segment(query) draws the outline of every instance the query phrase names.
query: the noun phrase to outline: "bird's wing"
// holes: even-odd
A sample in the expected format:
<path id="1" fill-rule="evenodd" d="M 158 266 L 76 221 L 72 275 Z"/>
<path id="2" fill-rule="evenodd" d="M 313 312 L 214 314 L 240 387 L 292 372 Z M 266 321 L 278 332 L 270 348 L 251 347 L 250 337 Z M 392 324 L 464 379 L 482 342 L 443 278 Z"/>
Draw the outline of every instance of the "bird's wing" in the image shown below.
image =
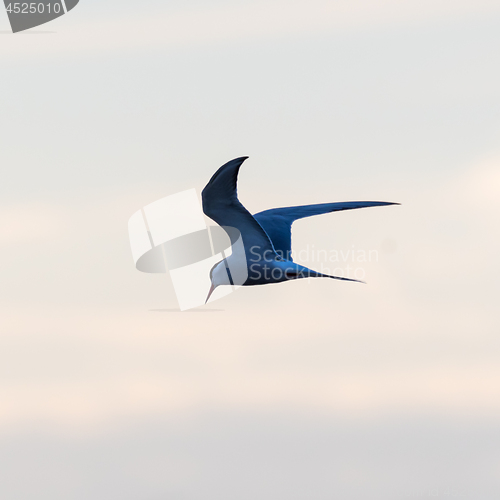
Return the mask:
<path id="1" fill-rule="evenodd" d="M 393 205 L 399 203 L 368 201 L 362 201 L 360 202 L 344 202 L 328 203 L 280 208 L 272 209 L 255 214 L 254 217 L 264 229 L 271 240 L 275 249 L 278 254 L 286 259 L 291 260 L 291 227 L 294 221 L 306 217 L 337 211 L 378 206 Z"/>
<path id="2" fill-rule="evenodd" d="M 236 187 L 239 168 L 248 157 L 241 157 L 230 161 L 218 169 L 212 177 L 202 192 L 202 200 L 204 213 L 224 228 L 235 228 L 240 232 L 247 257 L 253 247 L 254 251 L 260 255 L 265 252 L 277 255 L 269 237 L 259 223 L 238 200 Z M 230 231 L 227 231 L 229 235 L 231 239 Z"/>

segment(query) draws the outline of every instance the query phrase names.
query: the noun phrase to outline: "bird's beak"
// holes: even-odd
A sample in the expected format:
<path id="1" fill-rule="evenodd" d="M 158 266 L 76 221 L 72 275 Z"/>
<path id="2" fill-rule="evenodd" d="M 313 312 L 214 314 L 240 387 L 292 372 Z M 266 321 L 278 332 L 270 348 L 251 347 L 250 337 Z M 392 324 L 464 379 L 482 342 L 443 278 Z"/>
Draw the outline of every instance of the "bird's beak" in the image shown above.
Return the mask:
<path id="1" fill-rule="evenodd" d="M 215 290 L 216 286 L 215 287 L 213 283 L 212 283 L 209 290 L 208 295 L 206 299 L 205 304 L 207 303 L 210 297 L 214 290 Z"/>

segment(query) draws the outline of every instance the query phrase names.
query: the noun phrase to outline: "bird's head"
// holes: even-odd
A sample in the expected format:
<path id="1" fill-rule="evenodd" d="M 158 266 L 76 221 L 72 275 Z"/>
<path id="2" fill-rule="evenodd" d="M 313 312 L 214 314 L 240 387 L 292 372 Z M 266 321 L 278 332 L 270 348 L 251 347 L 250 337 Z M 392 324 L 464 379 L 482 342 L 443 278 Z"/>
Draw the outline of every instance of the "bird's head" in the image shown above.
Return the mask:
<path id="1" fill-rule="evenodd" d="M 231 285 L 226 267 L 224 259 L 213 266 L 210 272 L 210 276 L 211 284 L 205 304 L 207 303 L 210 297 L 216 288 L 221 285 Z"/>

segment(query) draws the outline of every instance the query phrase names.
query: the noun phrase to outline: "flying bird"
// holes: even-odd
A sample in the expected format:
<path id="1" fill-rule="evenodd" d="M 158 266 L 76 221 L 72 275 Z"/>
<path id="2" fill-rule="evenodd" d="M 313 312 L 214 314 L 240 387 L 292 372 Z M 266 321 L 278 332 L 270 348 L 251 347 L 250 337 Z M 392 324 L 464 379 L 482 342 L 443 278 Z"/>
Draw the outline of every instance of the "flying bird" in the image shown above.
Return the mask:
<path id="1" fill-rule="evenodd" d="M 203 212 L 225 229 L 233 244 L 241 236 L 242 247 L 240 251 L 235 251 L 235 245 L 231 255 L 214 265 L 210 272 L 211 284 L 206 302 L 217 287 L 223 285 L 239 285 L 248 286 L 269 284 L 310 277 L 329 278 L 346 281 L 361 281 L 349 278 L 323 274 L 293 262 L 291 246 L 291 228 L 294 221 L 307 217 L 338 211 L 377 206 L 396 205 L 400 203 L 370 201 L 326 203 L 269 209 L 253 215 L 242 205 L 237 196 L 237 178 L 240 167 L 248 157 L 242 157 L 231 160 L 216 171 L 202 192 Z"/>

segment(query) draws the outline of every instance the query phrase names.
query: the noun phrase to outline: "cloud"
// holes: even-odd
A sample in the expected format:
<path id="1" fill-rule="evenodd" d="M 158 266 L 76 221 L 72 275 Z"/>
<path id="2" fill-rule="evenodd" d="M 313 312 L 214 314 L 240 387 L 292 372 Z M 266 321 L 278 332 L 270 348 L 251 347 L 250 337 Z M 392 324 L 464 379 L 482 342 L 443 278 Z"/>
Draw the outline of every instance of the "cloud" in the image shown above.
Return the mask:
<path id="1" fill-rule="evenodd" d="M 20 36 L 4 38 L 2 58 L 34 57 L 54 55 L 76 55 L 84 53 L 111 53 L 125 50 L 164 49 L 243 41 L 256 41 L 287 37 L 293 38 L 321 34 L 331 34 L 365 30 L 382 27 L 401 26 L 434 20 L 466 19 L 473 15 L 485 16 L 499 13 L 498 2 L 487 0 L 476 2 L 465 0 L 454 2 L 446 1 L 414 0 L 403 2 L 396 0 L 377 2 L 369 0 L 340 1 L 286 2 L 276 0 L 271 2 L 245 2 L 190 8 L 150 8 L 146 13 L 127 10 L 98 11 L 88 10 L 84 13 L 83 8 L 53 22 L 54 29 L 59 29 L 56 35 L 33 38 Z"/>
<path id="2" fill-rule="evenodd" d="M 288 303 L 275 303 L 272 309 L 260 308 L 257 313 L 244 298 L 219 314 L 184 314 L 149 312 L 136 307 L 132 310 L 67 307 L 21 308 L 10 307 L 2 310 L 3 329 L 0 362 L 4 376 L 0 385 L 1 410 L 0 427 L 5 430 L 39 421 L 69 429 L 104 428 L 116 419 L 145 417 L 150 415 L 188 415 L 200 408 L 216 408 L 220 411 L 280 411 L 284 408 L 308 408 L 319 415 L 366 418 L 391 414 L 418 415 L 443 415 L 450 412 L 477 417 L 500 414 L 500 372 L 494 355 L 489 354 L 490 337 L 488 331 L 470 330 L 470 325 L 456 317 L 453 325 L 447 312 L 436 320 L 436 312 L 394 303 L 389 290 L 379 290 L 370 297 L 352 297 L 343 304 L 336 302 L 335 314 L 320 300 L 303 315 L 305 287 L 291 295 L 282 288 Z M 382 308 L 376 294 L 381 294 L 392 304 L 390 309 L 382 309 L 374 327 L 375 310 Z M 274 328 L 291 310 L 295 311 L 295 321 L 286 320 L 286 328 Z M 310 316 L 315 317 L 316 329 L 311 331 Z M 364 310 L 364 316 L 354 320 L 357 310 Z M 262 289 L 261 302 L 267 299 Z"/>
<path id="3" fill-rule="evenodd" d="M 467 210 L 484 211 L 494 210 L 500 208 L 500 156 L 493 156 L 481 160 L 463 175 L 457 179 L 455 188 L 456 192 L 456 198 L 460 197 L 463 201 Z"/>
<path id="4" fill-rule="evenodd" d="M 497 202 L 497 158 L 472 163 L 461 176 L 401 198 L 403 205 L 384 212 L 339 214 L 335 232 L 344 232 L 339 222 L 364 219 L 363 232 L 369 231 L 370 220 L 384 219 L 398 238 L 398 250 L 366 265 L 369 285 L 344 284 L 326 280 L 244 289 L 216 305 L 226 310 L 211 314 L 178 314 L 147 311 L 164 299 L 166 283 L 158 288 L 154 277 L 135 272 L 126 237 L 126 219 L 134 209 L 155 196 L 149 187 L 132 192 L 94 193 L 66 206 L 65 217 L 60 209 L 39 204 L 10 206 L 0 211 L 4 227 L 4 244 L 35 242 L 47 244 L 54 259 L 51 270 L 68 251 L 50 243 L 56 235 L 64 234 L 72 243 L 70 279 L 60 283 L 49 276 L 30 285 L 36 290 L 31 298 L 24 289 L 18 299 L 9 295 L 2 309 L 2 368 L 7 375 L 1 382 L 2 407 L 0 425 L 5 429 L 20 422 L 42 420 L 68 426 L 105 426 L 119 416 L 187 414 L 208 404 L 227 411 L 305 406 L 319 413 L 349 416 L 406 412 L 412 414 L 440 414 L 452 411 L 462 414 L 499 415 L 500 374 L 497 361 L 491 350 L 491 335 L 498 327 L 498 316 L 487 300 L 492 295 L 486 286 L 478 290 L 473 280 L 487 278 L 485 271 L 463 267 L 478 242 L 485 248 L 493 237 L 490 232 L 479 231 L 476 242 L 464 239 L 463 234 L 473 234 L 479 220 L 486 227 L 495 227 L 496 210 L 484 209 Z M 302 238 L 314 240 L 320 234 L 312 220 L 305 224 Z M 369 238 L 381 238 L 380 226 Z M 40 266 L 38 251 L 33 258 L 35 268 Z M 489 265 L 499 269 L 493 254 Z M 137 299 L 132 295 L 136 286 L 140 286 Z M 96 294 L 102 286 L 107 293 Z"/>
<path id="5" fill-rule="evenodd" d="M 55 237 L 60 236 L 68 226 L 69 221 L 61 207 L 56 207 L 45 204 L 32 204 L 16 204 L 0 207 L 0 246 L 5 247 L 22 243 L 49 242 Z"/>

